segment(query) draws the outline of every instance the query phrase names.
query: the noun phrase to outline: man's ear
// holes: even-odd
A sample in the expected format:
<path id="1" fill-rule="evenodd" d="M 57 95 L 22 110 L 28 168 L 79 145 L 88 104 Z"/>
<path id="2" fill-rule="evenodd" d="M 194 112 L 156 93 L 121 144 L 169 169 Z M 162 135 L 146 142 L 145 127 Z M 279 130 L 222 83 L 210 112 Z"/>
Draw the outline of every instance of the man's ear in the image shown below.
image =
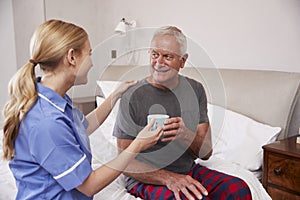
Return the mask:
<path id="1" fill-rule="evenodd" d="M 185 54 L 181 57 L 181 62 L 182 60 L 180 67 L 180 68 L 184 68 L 184 66 L 188 58 L 188 54 L 187 53 Z"/>
<path id="2" fill-rule="evenodd" d="M 74 49 L 69 49 L 67 53 L 67 60 L 69 64 L 74 65 L 76 64 L 75 57 L 75 53 Z"/>

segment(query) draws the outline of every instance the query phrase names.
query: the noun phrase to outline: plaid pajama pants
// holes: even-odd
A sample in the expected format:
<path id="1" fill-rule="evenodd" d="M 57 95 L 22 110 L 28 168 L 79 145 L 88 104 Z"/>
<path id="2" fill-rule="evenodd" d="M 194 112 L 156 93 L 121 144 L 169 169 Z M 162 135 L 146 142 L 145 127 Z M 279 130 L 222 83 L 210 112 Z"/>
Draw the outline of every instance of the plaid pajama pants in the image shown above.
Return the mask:
<path id="1" fill-rule="evenodd" d="M 208 192 L 208 196 L 203 196 L 202 200 L 248 200 L 252 199 L 250 190 L 245 182 L 239 178 L 222 173 L 197 164 L 193 168 L 188 175 L 199 181 L 206 189 Z M 131 194 L 137 197 L 143 198 L 145 200 L 171 200 L 175 199 L 174 193 L 165 186 L 144 184 L 143 183 L 139 183 L 130 190 Z M 187 199 L 182 192 L 180 195 L 182 200 L 186 200 Z"/>

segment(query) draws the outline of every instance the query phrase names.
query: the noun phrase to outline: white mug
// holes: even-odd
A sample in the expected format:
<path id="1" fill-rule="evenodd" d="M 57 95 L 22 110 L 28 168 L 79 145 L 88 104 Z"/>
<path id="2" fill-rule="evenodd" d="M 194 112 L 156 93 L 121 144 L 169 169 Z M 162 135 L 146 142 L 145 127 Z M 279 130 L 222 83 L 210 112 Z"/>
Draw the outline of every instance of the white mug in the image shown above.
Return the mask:
<path id="1" fill-rule="evenodd" d="M 165 120 L 169 118 L 169 115 L 163 114 L 151 114 L 147 116 L 147 123 L 148 123 L 153 119 L 155 119 L 155 123 L 154 124 L 151 128 L 151 130 L 155 130 L 156 128 L 156 124 L 159 124 L 162 128 L 164 125 Z"/>

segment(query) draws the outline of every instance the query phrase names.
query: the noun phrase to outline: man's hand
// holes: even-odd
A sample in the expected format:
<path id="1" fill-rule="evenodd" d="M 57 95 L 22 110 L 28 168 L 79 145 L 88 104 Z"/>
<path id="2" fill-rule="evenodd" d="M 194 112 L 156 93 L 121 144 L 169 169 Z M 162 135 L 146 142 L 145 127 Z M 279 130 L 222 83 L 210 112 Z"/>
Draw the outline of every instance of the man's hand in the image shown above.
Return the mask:
<path id="1" fill-rule="evenodd" d="M 194 200 L 194 199 L 193 195 L 199 199 L 202 199 L 202 195 L 207 196 L 208 194 L 207 190 L 203 187 L 201 183 L 191 177 L 192 176 L 186 175 L 176 174 L 172 174 L 167 180 L 167 184 L 165 185 L 169 188 L 168 189 L 174 192 L 174 195 L 176 200 L 180 200 L 180 191 L 190 200 Z"/>
<path id="2" fill-rule="evenodd" d="M 187 131 L 188 130 L 185 125 L 182 118 L 180 117 L 175 117 L 165 120 L 165 124 L 163 128 L 164 132 L 163 139 L 160 141 L 165 142 L 171 141 L 175 139 L 183 139 L 187 136 L 185 134 Z"/>
<path id="3" fill-rule="evenodd" d="M 163 142 L 168 142 L 176 139 L 180 139 L 185 145 L 187 145 L 192 152 L 196 157 L 207 159 L 209 158 L 212 152 L 211 135 L 209 127 L 209 123 L 204 123 L 198 124 L 196 133 L 187 128 L 182 118 L 180 117 L 172 117 L 174 118 L 167 119 L 163 128 L 164 132 L 163 137 L 161 140 Z"/>

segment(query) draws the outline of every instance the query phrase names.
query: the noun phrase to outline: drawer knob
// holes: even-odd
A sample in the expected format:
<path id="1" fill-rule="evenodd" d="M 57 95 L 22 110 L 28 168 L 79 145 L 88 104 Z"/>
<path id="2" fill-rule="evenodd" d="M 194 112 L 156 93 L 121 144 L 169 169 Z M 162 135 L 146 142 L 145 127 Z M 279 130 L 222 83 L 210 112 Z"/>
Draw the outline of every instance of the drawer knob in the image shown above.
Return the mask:
<path id="1" fill-rule="evenodd" d="M 280 175 L 282 171 L 281 168 L 276 168 L 273 170 L 275 175 Z"/>

